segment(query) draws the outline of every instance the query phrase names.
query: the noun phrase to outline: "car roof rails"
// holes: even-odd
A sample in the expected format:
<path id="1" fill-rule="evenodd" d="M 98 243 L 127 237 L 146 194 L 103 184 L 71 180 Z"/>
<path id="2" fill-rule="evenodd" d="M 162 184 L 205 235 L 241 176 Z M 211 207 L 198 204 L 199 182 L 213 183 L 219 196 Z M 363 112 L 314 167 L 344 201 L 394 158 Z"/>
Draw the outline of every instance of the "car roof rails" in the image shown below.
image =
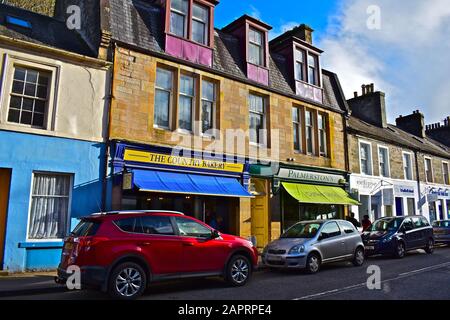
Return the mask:
<path id="1" fill-rule="evenodd" d="M 184 215 L 184 213 L 176 211 L 162 210 L 124 210 L 122 211 L 117 211 L 101 212 L 92 214 L 91 216 L 110 215 L 130 214 L 135 214 L 154 213 L 166 213 L 175 214 Z"/>

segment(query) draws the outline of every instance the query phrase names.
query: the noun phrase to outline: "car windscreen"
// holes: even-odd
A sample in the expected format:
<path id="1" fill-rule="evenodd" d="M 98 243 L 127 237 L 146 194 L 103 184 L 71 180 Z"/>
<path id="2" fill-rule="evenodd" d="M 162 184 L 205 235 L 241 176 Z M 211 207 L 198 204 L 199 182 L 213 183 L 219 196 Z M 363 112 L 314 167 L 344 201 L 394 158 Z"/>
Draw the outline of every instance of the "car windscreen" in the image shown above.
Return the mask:
<path id="1" fill-rule="evenodd" d="M 97 231 L 100 226 L 100 221 L 91 220 L 87 219 L 82 219 L 79 223 L 71 233 L 72 236 L 76 237 L 80 237 L 91 236 L 95 235 Z"/>
<path id="2" fill-rule="evenodd" d="M 322 224 L 320 223 L 298 223 L 286 231 L 281 237 L 282 238 L 312 238 L 316 235 Z"/>
<path id="3" fill-rule="evenodd" d="M 386 219 L 381 219 L 374 222 L 368 230 L 368 231 L 377 232 L 396 231 L 400 226 L 403 220 L 402 218 L 384 218 Z"/>

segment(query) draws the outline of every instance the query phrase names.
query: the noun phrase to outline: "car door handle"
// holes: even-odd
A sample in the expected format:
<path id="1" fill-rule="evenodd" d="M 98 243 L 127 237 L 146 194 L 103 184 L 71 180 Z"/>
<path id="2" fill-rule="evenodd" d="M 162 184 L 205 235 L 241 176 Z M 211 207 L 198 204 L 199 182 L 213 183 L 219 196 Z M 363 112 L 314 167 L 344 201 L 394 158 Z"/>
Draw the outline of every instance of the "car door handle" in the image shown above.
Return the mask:
<path id="1" fill-rule="evenodd" d="M 152 244 L 149 242 L 142 242 L 138 244 L 141 246 L 148 246 Z"/>
<path id="2" fill-rule="evenodd" d="M 192 242 L 183 242 L 183 245 L 186 246 L 194 246 L 194 243 Z"/>

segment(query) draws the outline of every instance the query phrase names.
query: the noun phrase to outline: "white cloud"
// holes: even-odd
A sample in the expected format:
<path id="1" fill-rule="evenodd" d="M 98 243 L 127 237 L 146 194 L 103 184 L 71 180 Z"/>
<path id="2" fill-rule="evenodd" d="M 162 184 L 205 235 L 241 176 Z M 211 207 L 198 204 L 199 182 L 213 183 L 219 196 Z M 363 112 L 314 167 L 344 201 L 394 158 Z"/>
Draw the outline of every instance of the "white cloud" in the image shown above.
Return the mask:
<path id="1" fill-rule="evenodd" d="M 301 23 L 293 21 L 291 21 L 289 22 L 283 23 L 282 25 L 271 30 L 270 35 L 269 34 L 270 39 L 273 39 L 277 37 L 287 31 L 291 30 L 295 27 L 300 25 Z"/>
<path id="2" fill-rule="evenodd" d="M 450 114 L 450 60 L 447 55 L 450 50 L 450 6 L 448 0 L 409 0 L 408 2 L 387 0 L 342 0 L 343 2 L 336 16 L 331 17 L 328 31 L 319 41 L 318 46 L 325 51 L 322 61 L 326 67 L 338 73 L 347 97 L 350 98 L 357 89 L 360 93 L 362 83 L 374 83 L 378 89 L 386 92 L 389 119 L 392 123 L 399 114 L 405 115 L 416 109 L 422 110 L 425 114 L 427 123 L 436 122 Z M 381 30 L 369 30 L 366 23 L 368 18 L 367 9 L 371 5 L 378 5 L 381 10 Z"/>
<path id="3" fill-rule="evenodd" d="M 260 10 L 253 5 L 248 6 L 250 7 L 250 12 L 249 14 L 250 16 L 259 20 L 261 20 L 261 14 Z"/>

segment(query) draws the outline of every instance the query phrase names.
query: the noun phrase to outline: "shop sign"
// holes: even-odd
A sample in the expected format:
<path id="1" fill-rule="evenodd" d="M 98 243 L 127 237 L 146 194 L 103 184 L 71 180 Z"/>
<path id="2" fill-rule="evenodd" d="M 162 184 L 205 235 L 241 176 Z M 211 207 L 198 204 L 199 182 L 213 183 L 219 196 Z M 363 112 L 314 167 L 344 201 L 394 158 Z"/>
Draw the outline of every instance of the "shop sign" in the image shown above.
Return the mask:
<path id="1" fill-rule="evenodd" d="M 284 179 L 288 179 L 306 181 L 323 183 L 332 184 L 340 184 L 345 183 L 345 177 L 342 175 L 327 174 L 323 173 L 319 173 L 308 171 L 297 170 L 284 168 L 281 168 L 279 172 L 278 177 Z"/>
<path id="2" fill-rule="evenodd" d="M 432 190 L 431 188 L 430 194 L 435 195 L 437 197 L 449 197 L 449 189 L 445 189 L 441 188 L 437 189 L 438 188 L 433 188 Z"/>
<path id="3" fill-rule="evenodd" d="M 355 183 L 351 182 L 351 186 L 359 191 L 359 193 L 366 194 L 370 194 L 375 191 L 377 187 L 381 185 L 381 184 L 380 180 L 376 180 L 363 178 L 356 178 L 354 182 Z M 353 180 L 354 178 L 350 179 Z"/>
<path id="4" fill-rule="evenodd" d="M 195 158 L 175 156 L 150 152 L 133 150 L 125 149 L 124 161 L 130 161 L 144 163 L 182 167 L 200 169 L 241 173 L 244 169 L 244 164 L 233 163 L 211 160 Z"/>
<path id="5" fill-rule="evenodd" d="M 394 190 L 395 188 L 395 195 L 400 196 L 410 197 L 414 197 L 415 190 L 414 187 L 410 186 L 400 185 L 395 185 Z"/>

